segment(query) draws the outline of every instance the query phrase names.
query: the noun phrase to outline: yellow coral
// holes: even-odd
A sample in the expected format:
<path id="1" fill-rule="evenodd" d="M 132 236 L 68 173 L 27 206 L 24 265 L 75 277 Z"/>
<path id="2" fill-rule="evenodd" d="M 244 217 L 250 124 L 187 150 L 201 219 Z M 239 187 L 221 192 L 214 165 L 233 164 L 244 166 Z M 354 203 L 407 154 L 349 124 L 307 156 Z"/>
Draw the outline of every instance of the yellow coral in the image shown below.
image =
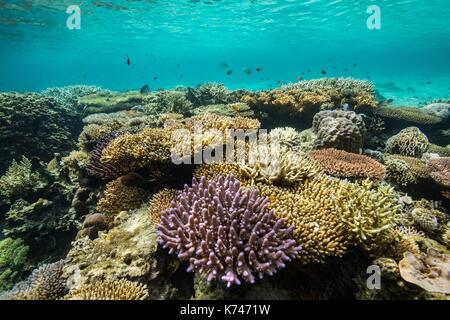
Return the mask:
<path id="1" fill-rule="evenodd" d="M 73 289 L 66 295 L 65 300 L 145 300 L 148 296 L 148 292 L 146 286 L 141 284 L 129 281 L 124 279 L 114 280 L 94 281 L 89 284 L 82 284 L 79 288 Z"/>
<path id="2" fill-rule="evenodd" d="M 152 221 L 156 225 L 160 223 L 160 217 L 163 210 L 169 209 L 171 201 L 175 200 L 177 195 L 177 190 L 169 189 L 163 189 L 154 195 L 150 201 L 148 210 Z"/>
<path id="3" fill-rule="evenodd" d="M 302 186 L 287 188 L 258 184 L 257 187 L 260 191 L 261 195 L 268 196 L 270 201 L 269 207 L 275 211 L 275 215 L 277 219 L 282 218 L 287 226 L 294 226 L 294 236 L 302 248 L 299 259 L 304 263 L 317 262 L 323 262 L 326 257 L 331 256 L 341 256 L 345 253 L 347 245 L 347 239 L 344 226 L 337 218 L 334 209 L 333 197 L 336 190 L 341 183 L 338 179 L 329 178 L 323 175 L 318 175 L 313 178 L 306 180 Z"/>

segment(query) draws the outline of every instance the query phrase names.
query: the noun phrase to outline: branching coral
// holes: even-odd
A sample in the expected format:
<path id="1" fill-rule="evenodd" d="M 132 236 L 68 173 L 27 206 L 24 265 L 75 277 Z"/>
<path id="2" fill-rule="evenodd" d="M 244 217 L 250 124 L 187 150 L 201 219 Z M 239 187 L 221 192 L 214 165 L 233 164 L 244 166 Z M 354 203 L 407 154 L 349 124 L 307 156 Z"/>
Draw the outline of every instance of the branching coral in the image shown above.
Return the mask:
<path id="1" fill-rule="evenodd" d="M 441 122 L 442 120 L 441 118 L 435 115 L 428 112 L 423 111 L 422 109 L 409 107 L 404 107 L 398 108 L 381 108 L 377 110 L 377 114 L 385 118 L 389 118 L 402 120 L 408 122 L 420 124 L 436 124 Z"/>
<path id="2" fill-rule="evenodd" d="M 355 179 L 366 178 L 381 179 L 385 173 L 385 167 L 377 161 L 369 157 L 347 152 L 342 150 L 330 149 L 323 149 L 310 152 L 309 155 L 312 159 L 318 162 L 324 169 L 327 173 L 333 176 L 349 178 L 357 178 Z"/>
<path id="3" fill-rule="evenodd" d="M 189 114 L 192 107 L 192 103 L 188 100 L 185 92 L 181 91 L 162 91 L 156 93 L 156 97 L 154 101 L 144 106 L 145 113 L 150 114 L 175 113 L 184 114 Z"/>
<path id="4" fill-rule="evenodd" d="M 121 279 L 119 280 L 111 280 L 95 281 L 92 283 L 81 285 L 79 288 L 73 289 L 63 298 L 66 300 L 146 300 L 148 296 L 148 292 L 145 285 L 129 281 L 125 279 Z"/>
<path id="5" fill-rule="evenodd" d="M 323 262 L 326 257 L 333 256 L 342 256 L 346 251 L 348 243 L 344 227 L 340 221 L 338 220 L 334 211 L 333 198 L 336 191 L 339 187 L 341 183 L 338 179 L 330 178 L 323 175 L 317 175 L 312 179 L 306 180 L 303 185 L 289 188 L 285 188 L 260 184 L 256 185 L 262 195 L 269 197 L 270 201 L 269 207 L 275 211 L 275 218 L 281 218 L 285 221 L 285 225 L 294 227 L 294 236 L 298 243 L 302 248 L 299 259 L 302 263 L 319 262 Z"/>
<path id="6" fill-rule="evenodd" d="M 22 157 L 22 159 L 19 163 L 14 160 L 4 176 L 0 177 L 0 195 L 8 199 L 12 197 L 16 198 L 19 196 L 43 188 L 46 184 L 40 174 L 32 171 L 32 162 L 25 157 Z"/>
<path id="7" fill-rule="evenodd" d="M 148 166 L 153 161 L 168 161 L 171 155 L 170 150 L 171 145 L 170 134 L 166 130 L 157 128 L 147 128 L 135 134 L 126 133 L 112 140 L 102 152 L 101 162 L 111 165 L 123 172 L 129 172 Z"/>
<path id="8" fill-rule="evenodd" d="M 359 152 L 363 146 L 366 130 L 363 118 L 352 111 L 331 110 L 333 111 L 322 111 L 316 114 L 313 119 L 312 129 L 317 136 L 314 144 L 316 148 L 334 148 L 351 152 Z"/>
<path id="9" fill-rule="evenodd" d="M 420 158 L 428 150 L 429 144 L 428 138 L 416 127 L 409 127 L 402 130 L 397 134 L 391 137 L 386 141 L 386 145 L 385 150 L 387 153 L 398 154 L 405 156 Z"/>
<path id="10" fill-rule="evenodd" d="M 112 216 L 116 215 L 121 211 L 139 208 L 138 207 L 142 204 L 143 200 L 144 191 L 138 187 L 132 186 L 128 186 L 124 184 L 121 177 L 108 183 L 105 191 L 103 195 L 99 201 L 97 205 L 97 211 L 106 215 Z"/>
<path id="11" fill-rule="evenodd" d="M 218 280 L 225 282 L 228 286 L 240 284 L 242 280 L 249 283 L 255 283 L 255 272 L 261 279 L 264 274 L 273 275 L 278 269 L 285 267 L 285 262 L 297 257 L 300 249 L 290 237 L 293 227 L 283 229 L 283 220 L 279 220 L 273 225 L 273 211 L 268 211 L 268 198 L 259 196 L 256 189 L 241 189 L 240 183 L 231 176 L 226 177 L 220 176 L 215 179 L 207 181 L 204 177 L 198 181 L 194 178 L 191 187 L 185 186 L 184 190 L 178 197 L 177 202 L 173 202 L 170 209 L 164 211 L 161 217 L 161 223 L 158 228 L 159 242 L 172 253 L 176 252 L 181 260 L 189 260 L 189 270 L 207 274 L 207 281 Z"/>
<path id="12" fill-rule="evenodd" d="M 430 175 L 435 182 L 445 187 L 450 188 L 450 157 L 440 157 L 442 158 L 433 159 L 428 161 L 427 164 L 428 166 L 431 170 L 432 171 Z"/>
<path id="13" fill-rule="evenodd" d="M 62 298 L 66 292 L 65 282 L 62 277 L 62 271 L 65 265 L 65 261 L 62 260 L 51 264 L 44 265 L 39 268 L 34 270 L 28 279 L 19 283 L 10 291 L 6 293 L 6 298 L 13 300 L 56 300 Z"/>
<path id="14" fill-rule="evenodd" d="M 116 178 L 123 173 L 120 167 L 116 167 L 115 165 L 107 163 L 102 162 L 101 159 L 103 151 L 109 144 L 109 143 L 120 135 L 117 133 L 113 132 L 108 134 L 107 134 L 101 138 L 93 150 L 90 152 L 89 161 L 86 168 L 88 173 L 92 176 L 105 180 Z"/>
<path id="15" fill-rule="evenodd" d="M 400 208 L 393 193 L 393 189 L 386 186 L 380 186 L 375 188 L 373 182 L 369 180 L 365 180 L 360 183 L 344 183 L 337 192 L 335 199 L 335 204 L 336 214 L 348 230 L 353 240 L 357 244 L 366 249 L 370 250 L 382 243 L 388 234 L 388 230 L 394 228 Z"/>
<path id="16" fill-rule="evenodd" d="M 229 93 L 228 89 L 223 85 L 219 83 L 207 83 L 200 85 L 195 88 L 188 88 L 187 98 L 196 106 L 208 105 L 217 104 L 226 104 L 229 100 L 229 96 L 228 98 Z"/>
<path id="17" fill-rule="evenodd" d="M 154 224 L 157 225 L 160 223 L 160 217 L 162 212 L 170 208 L 171 202 L 175 200 L 177 195 L 177 191 L 172 189 L 163 189 L 157 193 L 153 196 L 149 203 L 149 214 Z"/>
<path id="18" fill-rule="evenodd" d="M 0 241 L 0 292 L 11 288 L 13 284 L 17 281 L 21 271 L 26 261 L 29 249 L 29 247 L 24 244 L 23 240 L 19 239 L 6 238 Z"/>
<path id="19" fill-rule="evenodd" d="M 430 169 L 420 160 L 416 158 L 400 156 L 396 155 L 385 155 L 386 175 L 389 180 L 403 186 L 407 186 L 416 184 L 422 180 L 428 178 L 430 173 Z"/>

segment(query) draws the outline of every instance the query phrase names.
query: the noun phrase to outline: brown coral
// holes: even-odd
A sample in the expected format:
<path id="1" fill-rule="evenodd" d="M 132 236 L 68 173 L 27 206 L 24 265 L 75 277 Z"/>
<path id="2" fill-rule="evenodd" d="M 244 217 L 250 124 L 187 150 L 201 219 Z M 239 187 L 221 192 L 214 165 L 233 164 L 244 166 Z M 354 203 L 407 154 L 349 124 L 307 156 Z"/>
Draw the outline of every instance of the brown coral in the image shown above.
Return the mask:
<path id="1" fill-rule="evenodd" d="M 333 149 L 316 150 L 309 153 L 309 156 L 320 164 L 328 174 L 338 177 L 361 179 L 368 178 L 381 179 L 385 173 L 385 167 L 377 161 L 367 156 L 351 153 L 345 151 Z"/>
<path id="2" fill-rule="evenodd" d="M 438 158 L 430 160 L 426 163 L 431 170 L 432 171 L 430 175 L 436 183 L 437 183 L 445 187 L 450 188 L 450 157 L 440 157 L 442 158 Z"/>
<path id="3" fill-rule="evenodd" d="M 169 189 L 163 189 L 154 195 L 150 201 L 148 209 L 152 222 L 157 226 L 160 222 L 160 218 L 161 214 L 164 210 L 169 209 L 171 202 L 176 199 L 177 194 L 177 190 Z"/>
<path id="4" fill-rule="evenodd" d="M 125 279 L 121 279 L 119 280 L 113 280 L 95 281 L 89 284 L 85 284 L 76 289 L 72 289 L 69 294 L 65 296 L 65 300 L 145 300 L 148 296 L 148 292 L 146 286 L 141 284 L 129 281 Z"/>
<path id="5" fill-rule="evenodd" d="M 322 175 L 318 175 L 313 178 L 305 181 L 304 185 L 288 188 L 284 188 L 259 184 L 257 186 L 263 196 L 269 196 L 270 202 L 269 207 L 275 211 L 276 218 L 282 218 L 287 226 L 294 226 L 294 236 L 302 248 L 299 259 L 304 263 L 317 262 L 323 262 L 326 257 L 331 256 L 341 256 L 345 253 L 348 242 L 344 226 L 337 218 L 334 209 L 334 202 L 333 197 L 341 182 L 337 179 L 332 178 Z"/>
<path id="6" fill-rule="evenodd" d="M 441 118 L 433 114 L 424 111 L 418 108 L 406 107 L 398 107 L 394 108 L 381 108 L 376 111 L 381 116 L 385 118 L 397 119 L 402 120 L 408 122 L 420 124 L 436 124 L 442 121 Z"/>

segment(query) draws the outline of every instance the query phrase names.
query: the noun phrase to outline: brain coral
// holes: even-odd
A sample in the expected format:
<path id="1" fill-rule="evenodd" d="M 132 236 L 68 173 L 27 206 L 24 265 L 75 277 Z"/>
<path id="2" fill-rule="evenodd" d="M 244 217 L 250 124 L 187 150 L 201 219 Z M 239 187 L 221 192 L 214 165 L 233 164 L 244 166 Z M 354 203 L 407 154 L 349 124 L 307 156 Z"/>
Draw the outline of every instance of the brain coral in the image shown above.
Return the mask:
<path id="1" fill-rule="evenodd" d="M 170 159 L 170 150 L 171 144 L 170 133 L 163 129 L 157 128 L 147 128 L 135 134 L 126 133 L 111 141 L 103 151 L 101 158 L 101 162 L 106 163 L 122 170 L 122 172 L 130 172 L 147 166 L 153 161 L 166 161 Z"/>
<path id="2" fill-rule="evenodd" d="M 413 123 L 422 124 L 436 124 L 441 122 L 443 120 L 438 116 L 430 113 L 418 108 L 405 107 L 395 108 L 381 108 L 377 110 L 377 114 L 385 118 L 397 119 Z"/>
<path id="3" fill-rule="evenodd" d="M 293 227 L 284 229 L 282 219 L 273 224 L 273 212 L 268 209 L 268 198 L 258 196 L 258 191 L 254 189 L 241 189 L 240 183 L 231 176 L 226 177 L 220 176 L 213 180 L 207 180 L 203 177 L 198 181 L 194 178 L 191 187 L 185 186 L 184 190 L 178 197 L 177 202 L 172 202 L 171 208 L 165 211 L 161 217 L 161 223 L 158 228 L 159 242 L 171 252 L 177 252 L 179 259 L 189 261 L 188 271 L 196 271 L 207 275 L 207 281 L 220 280 L 230 285 L 240 284 L 242 280 L 249 283 L 255 283 L 255 272 L 261 279 L 264 274 L 273 275 L 278 269 L 285 267 L 285 262 L 297 257 L 300 249 L 290 237 Z"/>
<path id="4" fill-rule="evenodd" d="M 323 262 L 326 257 L 333 256 L 342 256 L 346 251 L 348 243 L 344 226 L 337 218 L 334 209 L 333 197 L 341 182 L 337 179 L 328 177 L 324 175 L 318 175 L 313 178 L 306 180 L 303 185 L 287 188 L 258 184 L 257 187 L 260 191 L 262 195 L 269 197 L 270 201 L 269 207 L 275 211 L 275 218 L 281 218 L 285 221 L 285 225 L 294 227 L 294 237 L 301 246 L 302 250 L 299 255 L 299 258 L 302 263 Z"/>
<path id="5" fill-rule="evenodd" d="M 82 285 L 78 288 L 73 289 L 63 298 L 66 300 L 146 300 L 148 297 L 148 292 L 146 286 L 141 284 L 129 281 L 125 279 L 118 280 L 112 280 L 94 281 L 91 283 Z"/>
<path id="6" fill-rule="evenodd" d="M 331 110 L 333 111 L 321 111 L 314 116 L 312 126 L 313 132 L 317 134 L 317 137 L 314 144 L 316 148 L 334 148 L 351 152 L 358 152 L 363 147 L 366 130 L 363 118 L 352 111 Z"/>
<path id="7" fill-rule="evenodd" d="M 337 149 L 325 149 L 313 151 L 309 153 L 309 156 L 320 164 L 328 174 L 338 177 L 353 178 L 359 179 L 362 178 L 368 178 L 381 179 L 385 173 L 385 167 L 377 161 L 367 156 L 351 153 L 341 150 L 335 150 Z"/>
<path id="8" fill-rule="evenodd" d="M 75 113 L 69 112 L 55 100 L 51 98 L 35 94 L 28 94 L 9 93 L 0 95 L 0 147 L 2 151 L 0 155 L 0 173 L 14 159 L 24 156 L 30 158 L 36 156 L 46 161 L 50 160 L 55 152 L 61 152 L 70 149 L 74 144 L 74 135 L 82 123 L 78 120 Z"/>
<path id="9" fill-rule="evenodd" d="M 355 243 L 369 250 L 381 244 L 389 234 L 388 230 L 394 227 L 400 207 L 393 193 L 393 189 L 383 185 L 376 188 L 371 180 L 365 180 L 360 183 L 346 183 L 342 184 L 338 191 L 335 198 L 336 213 L 339 219 L 347 228 Z"/>
<path id="10" fill-rule="evenodd" d="M 17 284 L 13 289 L 6 293 L 6 298 L 13 300 L 56 300 L 62 298 L 66 292 L 65 282 L 62 278 L 62 271 L 66 261 L 62 260 L 54 263 L 44 265 L 39 268 L 34 270 L 28 279 Z"/>
<path id="11" fill-rule="evenodd" d="M 144 191 L 138 187 L 132 186 L 128 186 L 123 183 L 122 177 L 108 183 L 105 191 L 103 195 L 99 201 L 97 205 L 97 211 L 101 213 L 109 216 L 118 214 L 121 211 L 129 210 L 138 208 L 143 202 Z"/>
<path id="12" fill-rule="evenodd" d="M 437 183 L 445 187 L 450 188 L 450 157 L 440 157 L 442 158 L 433 159 L 428 161 L 427 164 L 428 166 L 431 170 L 432 171 L 430 175 L 436 183 Z"/>
<path id="13" fill-rule="evenodd" d="M 428 150 L 429 144 L 428 138 L 416 127 L 409 127 L 402 130 L 397 134 L 391 137 L 386 141 L 386 145 L 385 150 L 387 153 L 398 154 L 405 156 L 415 157 L 419 158 Z"/>

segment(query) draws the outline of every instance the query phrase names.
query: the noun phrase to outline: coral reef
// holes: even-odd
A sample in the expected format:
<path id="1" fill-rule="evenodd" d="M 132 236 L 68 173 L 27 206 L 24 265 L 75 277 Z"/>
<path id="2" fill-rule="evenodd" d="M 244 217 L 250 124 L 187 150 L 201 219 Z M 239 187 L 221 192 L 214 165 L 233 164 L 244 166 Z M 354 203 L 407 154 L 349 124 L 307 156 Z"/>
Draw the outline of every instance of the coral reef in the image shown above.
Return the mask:
<path id="1" fill-rule="evenodd" d="M 376 111 L 378 115 L 384 118 L 396 119 L 411 123 L 422 125 L 429 125 L 436 124 L 440 123 L 443 119 L 438 116 L 425 111 L 423 109 L 408 107 L 400 107 L 402 108 L 396 107 L 398 108 L 380 108 Z"/>
<path id="2" fill-rule="evenodd" d="M 430 174 L 431 178 L 437 183 L 447 188 L 450 188 L 450 157 L 441 157 L 443 158 L 432 159 L 427 162 L 428 167 L 430 168 L 432 172 Z"/>
<path id="3" fill-rule="evenodd" d="M 120 167 L 115 166 L 111 164 L 102 162 L 101 160 L 102 154 L 105 148 L 107 148 L 110 142 L 119 136 L 119 133 L 115 132 L 111 132 L 103 136 L 98 142 L 94 149 L 90 153 L 89 157 L 89 161 L 86 168 L 89 175 L 96 177 L 103 180 L 108 180 L 113 179 L 119 177 L 123 173 Z"/>
<path id="4" fill-rule="evenodd" d="M 160 223 L 160 219 L 162 212 L 170 208 L 171 202 L 176 200 L 178 192 L 177 190 L 169 189 L 163 189 L 154 195 L 150 201 L 148 208 L 151 219 L 156 226 Z"/>
<path id="5" fill-rule="evenodd" d="M 73 289 L 63 298 L 66 300 L 146 300 L 148 296 L 148 292 L 145 285 L 140 284 L 123 279 L 118 280 L 112 280 L 94 281 L 91 283 L 82 285 L 78 288 Z"/>
<path id="6" fill-rule="evenodd" d="M 293 235 L 302 249 L 299 255 L 299 260 L 303 263 L 320 262 L 324 262 L 326 257 L 333 256 L 341 257 L 346 251 L 348 243 L 346 233 L 343 225 L 337 218 L 334 209 L 334 196 L 341 183 L 338 179 L 330 178 L 323 175 L 318 175 L 311 179 L 305 181 L 303 185 L 287 188 L 258 184 L 257 187 L 262 195 L 269 197 L 270 202 L 269 207 L 274 210 L 276 218 L 285 220 L 285 226 L 293 226 L 294 230 Z"/>
<path id="7" fill-rule="evenodd" d="M 206 83 L 193 88 L 188 88 L 187 96 L 190 101 L 196 106 L 212 105 L 217 104 L 225 104 L 229 102 L 229 92 L 227 88 L 223 85 L 218 83 Z"/>
<path id="8" fill-rule="evenodd" d="M 18 239 L 6 238 L 0 241 L 0 292 L 10 289 L 16 281 L 17 281 L 26 262 L 29 249 L 29 247 L 24 244 L 22 239 Z"/>
<path id="9" fill-rule="evenodd" d="M 386 178 L 391 181 L 397 183 L 398 185 L 405 186 L 414 185 L 425 179 L 429 178 L 431 170 L 427 167 L 425 163 L 418 159 L 417 158 L 400 156 L 396 155 L 385 155 L 384 157 L 386 168 Z"/>
<path id="10" fill-rule="evenodd" d="M 17 159 L 23 156 L 29 158 L 34 157 L 38 157 L 42 160 L 46 161 L 50 160 L 55 152 L 61 152 L 70 149 L 74 144 L 74 135 L 78 129 L 80 123 L 75 113 L 69 112 L 54 99 L 35 94 L 2 93 L 0 96 L 0 136 L 2 152 L 0 156 L 0 174 L 7 168 L 3 167 L 10 164 L 13 159 Z"/>
<path id="11" fill-rule="evenodd" d="M 232 103 L 230 104 L 219 104 L 207 105 L 196 108 L 191 112 L 195 115 L 212 114 L 222 116 L 235 117 L 239 116 L 242 117 L 255 118 L 255 114 L 253 110 L 245 103 Z"/>
<path id="12" fill-rule="evenodd" d="M 49 88 L 41 92 L 42 95 L 53 98 L 59 103 L 66 109 L 71 111 L 75 111 L 82 112 L 82 107 L 78 103 L 78 98 L 89 95 L 97 94 L 108 91 L 96 86 L 78 85 L 72 86 Z"/>
<path id="13" fill-rule="evenodd" d="M 315 148 L 333 148 L 357 153 L 362 149 L 366 130 L 363 118 L 352 111 L 346 111 L 334 110 L 330 111 L 321 111 L 314 116 L 313 121 L 312 128 L 317 137 L 314 143 Z"/>
<path id="14" fill-rule="evenodd" d="M 386 142 L 385 152 L 390 153 L 419 158 L 428 150 L 429 144 L 428 138 L 416 127 L 409 127 L 402 130 L 397 134 L 389 138 Z"/>
<path id="15" fill-rule="evenodd" d="M 191 101 L 189 101 L 185 92 L 181 91 L 163 91 L 161 92 L 157 92 L 154 101 L 150 103 L 147 103 L 144 107 L 144 112 L 147 114 L 177 113 L 180 114 L 191 114 L 192 105 Z"/>
<path id="16" fill-rule="evenodd" d="M 119 111 L 124 110 L 129 110 L 134 107 L 140 105 L 144 105 L 149 102 L 151 102 L 152 96 L 142 95 L 138 92 L 132 91 L 122 93 L 118 92 L 107 91 L 103 91 L 94 94 L 83 96 L 78 98 L 78 104 L 82 107 L 85 114 L 102 113 L 107 113 Z"/>
<path id="17" fill-rule="evenodd" d="M 336 213 L 340 221 L 346 226 L 352 239 L 356 244 L 369 251 L 380 245 L 385 241 L 384 238 L 389 238 L 388 230 L 394 227 L 400 207 L 397 202 L 393 192 L 393 188 L 385 186 L 374 187 L 373 181 L 365 180 L 361 182 L 351 183 L 343 183 L 336 193 L 335 201 Z"/>
<path id="18" fill-rule="evenodd" d="M 61 298 L 65 295 L 66 291 L 65 283 L 61 276 L 62 276 L 62 271 L 65 264 L 64 260 L 63 260 L 50 264 L 46 264 L 34 270 L 27 280 L 17 283 L 11 291 L 6 292 L 5 297 L 10 300 L 57 300 Z"/>
<path id="19" fill-rule="evenodd" d="M 258 191 L 254 189 L 241 189 L 239 182 L 231 176 L 226 177 L 220 176 L 215 179 L 207 181 L 203 176 L 199 182 L 194 178 L 191 187 L 185 186 L 184 190 L 178 197 L 177 202 L 172 202 L 171 208 L 163 212 L 158 230 L 159 241 L 165 248 L 169 248 L 171 253 L 176 252 L 181 260 L 189 260 L 188 270 L 206 274 L 208 281 L 217 280 L 225 282 L 227 286 L 238 285 L 243 281 L 250 283 L 255 283 L 255 273 L 260 279 L 265 274 L 272 275 L 280 268 L 285 267 L 285 262 L 296 258 L 301 248 L 296 246 L 295 240 L 288 238 L 293 228 L 283 229 L 281 219 L 272 225 L 273 212 L 267 208 L 268 198 L 258 196 Z"/>
<path id="20" fill-rule="evenodd" d="M 309 156 L 320 164 L 328 174 L 338 177 L 361 179 L 366 178 L 381 179 L 385 173 L 385 167 L 377 161 L 369 157 L 347 152 L 342 150 L 330 149 L 323 149 L 310 152 Z"/>

